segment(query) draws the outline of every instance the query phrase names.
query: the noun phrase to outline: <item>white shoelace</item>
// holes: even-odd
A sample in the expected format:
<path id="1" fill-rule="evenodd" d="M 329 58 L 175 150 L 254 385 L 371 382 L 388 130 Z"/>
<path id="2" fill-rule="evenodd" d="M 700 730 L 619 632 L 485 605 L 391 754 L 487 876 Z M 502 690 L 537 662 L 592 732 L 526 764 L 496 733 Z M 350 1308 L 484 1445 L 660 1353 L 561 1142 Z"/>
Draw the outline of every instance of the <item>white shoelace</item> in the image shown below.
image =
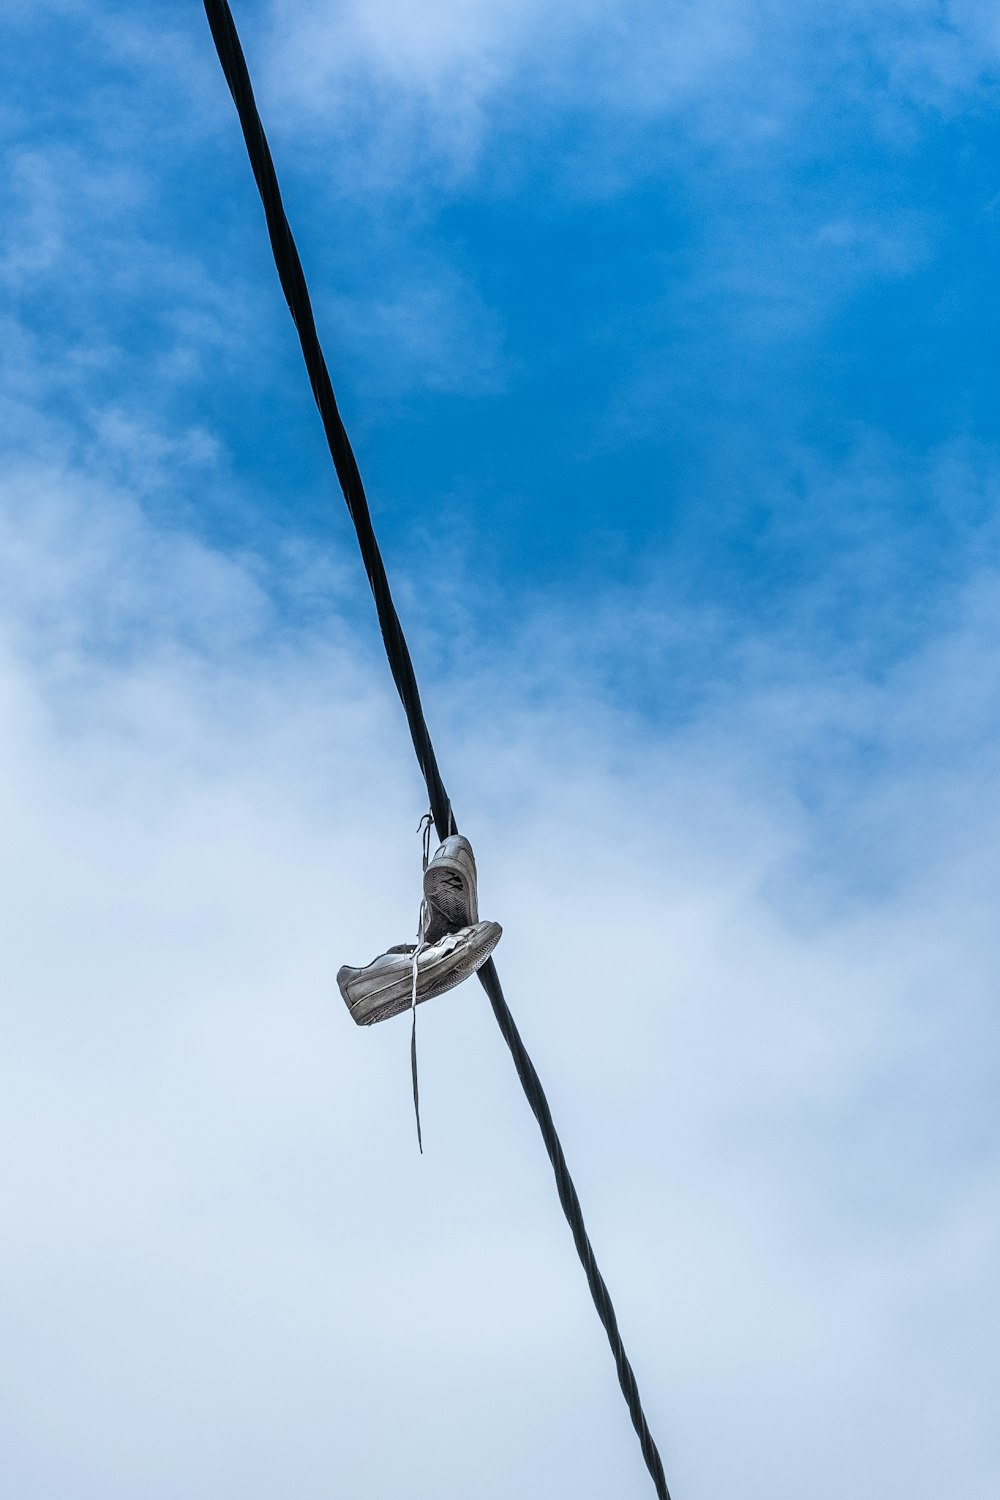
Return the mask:
<path id="1" fill-rule="evenodd" d="M 416 945 L 411 958 L 411 1068 L 413 1095 L 418 1144 L 421 1154 L 423 1154 L 419 1101 L 416 1037 L 418 963 L 420 954 L 427 945 L 425 935 L 428 917 L 427 903 L 423 898 L 421 901 Z M 429 810 L 421 817 L 417 830 L 422 838 L 422 870 L 425 875 L 429 864 L 431 840 L 434 829 L 433 812 Z M 448 810 L 450 832 L 455 833 L 454 815 L 449 801 Z"/>
<path id="2" fill-rule="evenodd" d="M 423 937 L 424 915 L 424 905 L 422 901 L 418 941 L 413 951 L 411 962 L 412 985 L 411 990 L 411 1014 L 412 1018 L 411 1039 L 411 1067 L 413 1098 L 419 1151 L 423 1154 L 419 1101 L 416 1037 L 418 962 L 420 954 L 426 946 Z"/>
<path id="3" fill-rule="evenodd" d="M 417 941 L 411 960 L 411 1013 L 412 1019 L 410 1052 L 413 1099 L 419 1151 L 423 1154 L 420 1114 L 416 1039 L 418 964 L 420 954 L 426 946 L 425 937 L 427 914 L 426 902 L 422 897 L 418 922 Z M 433 815 L 429 810 L 421 819 L 417 830 L 422 836 L 422 870 L 426 872 L 430 857 L 430 844 L 433 827 Z"/>

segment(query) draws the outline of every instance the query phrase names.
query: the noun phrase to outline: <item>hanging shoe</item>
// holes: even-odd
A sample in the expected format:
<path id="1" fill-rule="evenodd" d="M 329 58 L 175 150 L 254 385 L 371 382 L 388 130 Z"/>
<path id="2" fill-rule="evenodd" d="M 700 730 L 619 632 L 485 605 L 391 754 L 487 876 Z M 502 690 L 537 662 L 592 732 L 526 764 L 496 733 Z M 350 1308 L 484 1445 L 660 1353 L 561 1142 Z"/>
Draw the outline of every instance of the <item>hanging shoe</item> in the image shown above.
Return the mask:
<path id="1" fill-rule="evenodd" d="M 425 907 L 424 939 L 433 944 L 446 934 L 479 923 L 477 900 L 477 877 L 476 864 L 471 845 L 464 836 L 454 834 L 445 839 L 427 865 L 423 879 Z"/>
<path id="2" fill-rule="evenodd" d="M 437 941 L 395 946 L 362 969 L 344 965 L 337 974 L 338 985 L 352 1016 L 359 1025 L 370 1025 L 410 1009 L 413 1002 L 414 956 L 416 961 L 416 1004 L 447 991 L 475 973 L 490 956 L 503 931 L 496 922 L 477 922 L 458 931 L 447 932 Z"/>

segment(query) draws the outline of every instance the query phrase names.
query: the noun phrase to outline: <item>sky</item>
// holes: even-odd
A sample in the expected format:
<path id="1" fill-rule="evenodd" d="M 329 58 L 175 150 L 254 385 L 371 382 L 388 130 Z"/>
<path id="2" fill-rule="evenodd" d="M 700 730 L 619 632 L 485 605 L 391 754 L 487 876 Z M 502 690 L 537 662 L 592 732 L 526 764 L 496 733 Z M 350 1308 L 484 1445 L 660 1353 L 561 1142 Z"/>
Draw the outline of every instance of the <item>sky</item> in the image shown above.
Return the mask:
<path id="1" fill-rule="evenodd" d="M 675 1500 L 994 1499 L 1000 1493 L 997 902 L 1000 891 L 1000 22 L 987 3 L 626 0 L 243 0 L 234 7 L 345 421 L 357 453 L 448 789 L 479 860 L 481 913 L 504 924 L 496 959 L 512 1010 L 545 1084 Z M 406 1021 L 357 1030 L 334 974 L 410 937 L 418 916 L 423 791 L 271 256 L 241 138 L 201 7 L 153 0 L 9 0 L 0 17 L 0 828 L 0 1456 L 11 1500 L 385 1500 L 594 1500 L 652 1493 L 533 1122 L 483 993 L 469 983 L 419 1010 L 424 1157 L 415 1148 Z"/>

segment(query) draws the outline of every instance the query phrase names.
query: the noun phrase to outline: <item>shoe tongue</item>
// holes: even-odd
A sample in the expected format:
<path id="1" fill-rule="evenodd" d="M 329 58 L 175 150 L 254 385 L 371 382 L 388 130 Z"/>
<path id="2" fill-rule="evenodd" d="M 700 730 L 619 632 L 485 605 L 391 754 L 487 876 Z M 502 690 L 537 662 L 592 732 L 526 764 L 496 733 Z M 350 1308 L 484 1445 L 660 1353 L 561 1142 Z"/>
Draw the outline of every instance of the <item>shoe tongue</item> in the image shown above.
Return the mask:
<path id="1" fill-rule="evenodd" d="M 386 951 L 387 954 L 412 954 L 415 950 L 416 944 L 400 944 L 389 947 Z"/>

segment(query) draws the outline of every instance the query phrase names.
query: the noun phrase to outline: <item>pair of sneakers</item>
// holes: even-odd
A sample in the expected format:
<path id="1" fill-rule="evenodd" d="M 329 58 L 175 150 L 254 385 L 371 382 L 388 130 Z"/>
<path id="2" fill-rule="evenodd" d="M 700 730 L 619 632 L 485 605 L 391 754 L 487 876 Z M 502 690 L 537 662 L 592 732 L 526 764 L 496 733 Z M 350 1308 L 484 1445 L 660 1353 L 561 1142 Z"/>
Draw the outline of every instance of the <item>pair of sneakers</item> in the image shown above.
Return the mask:
<path id="1" fill-rule="evenodd" d="M 423 900 L 420 937 L 418 943 L 396 945 L 361 969 L 344 965 L 337 974 L 338 986 L 352 1016 L 359 1025 L 369 1025 L 388 1018 L 451 989 L 476 972 L 487 961 L 503 931 L 498 923 L 478 920 L 476 863 L 471 846 L 465 837 L 455 834 L 447 837 L 426 865 L 423 880 Z"/>

